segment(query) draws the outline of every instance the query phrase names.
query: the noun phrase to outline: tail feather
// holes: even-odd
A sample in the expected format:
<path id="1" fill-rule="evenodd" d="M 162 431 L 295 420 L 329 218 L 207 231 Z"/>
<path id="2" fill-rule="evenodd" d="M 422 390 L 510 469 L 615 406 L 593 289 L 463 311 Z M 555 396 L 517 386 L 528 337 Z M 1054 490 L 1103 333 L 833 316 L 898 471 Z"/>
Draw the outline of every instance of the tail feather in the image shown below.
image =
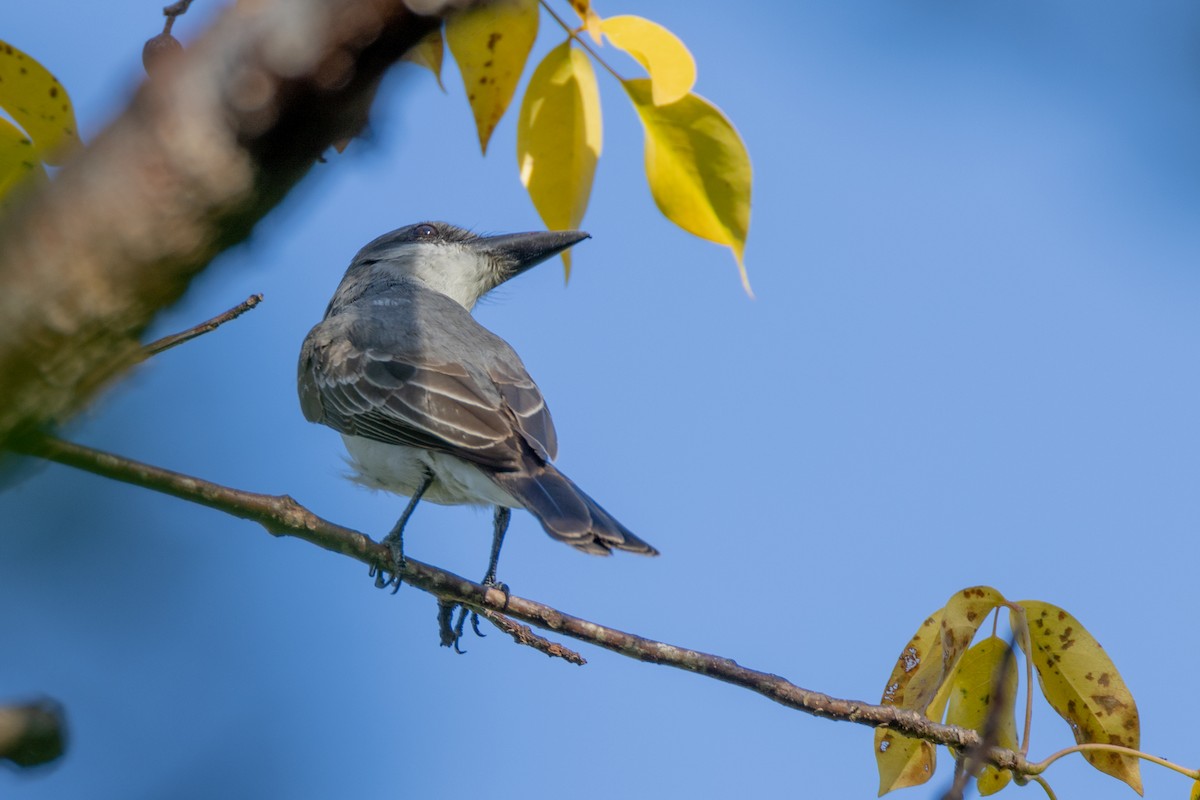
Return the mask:
<path id="1" fill-rule="evenodd" d="M 608 555 L 615 549 L 648 555 L 659 555 L 657 550 L 631 532 L 552 465 L 546 465 L 533 473 L 499 473 L 491 475 L 496 483 L 521 502 L 536 517 L 550 536 L 585 552 L 598 555 Z"/>

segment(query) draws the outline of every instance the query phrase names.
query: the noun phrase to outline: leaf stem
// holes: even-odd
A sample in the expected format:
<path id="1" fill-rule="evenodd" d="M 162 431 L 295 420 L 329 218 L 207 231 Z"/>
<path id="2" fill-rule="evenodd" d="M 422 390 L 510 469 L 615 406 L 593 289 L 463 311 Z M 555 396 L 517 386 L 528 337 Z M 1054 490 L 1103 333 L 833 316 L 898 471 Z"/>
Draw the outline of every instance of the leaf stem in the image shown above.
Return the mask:
<path id="1" fill-rule="evenodd" d="M 1026 703 L 1024 724 L 1019 751 L 1024 756 L 1028 754 L 1032 720 L 1033 705 L 1033 680 L 1032 645 L 1024 608 L 1017 603 L 1005 602 L 1004 605 L 1017 615 L 1020 623 L 1020 631 L 1013 631 L 1014 635 L 1020 637 L 1020 646 L 1025 656 L 1026 678 Z"/>
<path id="2" fill-rule="evenodd" d="M 546 0 L 539 0 L 539 3 L 564 30 L 570 38 L 575 40 L 598 63 L 619 82 L 624 83 L 625 79 L 610 66 L 586 40 L 578 35 L 578 31 L 570 27 L 551 7 Z"/>
<path id="3" fill-rule="evenodd" d="M 1041 776 L 1033 776 L 1031 781 L 1035 782 L 1043 789 L 1050 800 L 1057 800 L 1057 797 L 1047 781 Z"/>
<path id="4" fill-rule="evenodd" d="M 1067 748 L 1052 754 L 1042 761 L 1030 764 L 1030 770 L 1028 774 L 1037 775 L 1043 772 L 1055 761 L 1067 755 L 1078 752 L 1083 753 L 1089 751 L 1112 752 L 1144 760 L 1169 769 L 1194 780 L 1200 780 L 1200 769 L 1190 769 L 1167 760 L 1141 751 L 1119 745 L 1103 743 L 1084 743 Z"/>

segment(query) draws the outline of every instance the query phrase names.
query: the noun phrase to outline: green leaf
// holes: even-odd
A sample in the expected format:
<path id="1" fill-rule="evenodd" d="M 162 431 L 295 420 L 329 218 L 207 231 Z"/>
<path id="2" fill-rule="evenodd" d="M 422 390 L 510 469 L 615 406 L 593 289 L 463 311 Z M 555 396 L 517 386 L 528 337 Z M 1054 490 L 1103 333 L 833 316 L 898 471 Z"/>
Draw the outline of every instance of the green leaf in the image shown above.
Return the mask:
<path id="1" fill-rule="evenodd" d="M 1100 743 L 1121 745 L 1135 750 L 1140 749 L 1140 721 L 1133 697 L 1111 660 L 1100 645 L 1072 615 L 1054 605 L 1038 601 L 1024 601 L 1019 604 L 1025 610 L 1032 651 L 1031 656 L 1043 693 L 1052 707 L 1071 727 L 1077 743 Z M 1138 759 L 1112 752 L 1085 752 L 1084 757 L 1097 769 L 1123 781 L 1140 794 L 1142 789 Z M 1020 630 L 1020 619 L 1016 612 L 1011 612 L 1013 630 Z"/>
<path id="2" fill-rule="evenodd" d="M 488 3 L 472 7 L 453 16 L 445 24 L 446 43 L 458 64 L 475 120 L 482 150 L 485 154 L 491 135 L 510 103 L 537 34 L 539 18 L 538 0 L 493 0 Z"/>
<path id="3" fill-rule="evenodd" d="M 624 15 L 604 19 L 601 23 L 602 31 L 612 45 L 630 55 L 646 70 L 652 85 L 652 97 L 655 105 L 667 105 L 683 98 L 692 90 L 696 79 L 696 62 L 685 44 L 665 27 L 644 18 L 632 15 Z"/>
<path id="4" fill-rule="evenodd" d="M 26 133 L 39 160 L 51 165 L 61 164 L 72 146 L 78 144 L 74 112 L 66 92 L 54 76 L 35 60 L 10 44 L 0 41 L 0 105 Z"/>
<path id="5" fill-rule="evenodd" d="M 652 194 L 661 212 L 676 225 L 700 237 L 732 248 L 744 289 L 752 295 L 744 263 L 744 250 L 749 224 L 751 188 L 751 165 L 744 145 L 736 130 L 720 110 L 701 97 L 691 93 L 669 105 L 655 105 L 650 80 L 639 79 L 622 81 L 642 122 L 646 134 L 645 167 Z"/>
<path id="6" fill-rule="evenodd" d="M 586 210 L 602 145 L 602 131 L 599 93 L 592 65 L 586 54 L 567 41 L 549 52 L 532 75 L 522 103 L 517 130 L 517 154 L 521 179 L 546 227 L 555 230 L 578 228 Z M 570 273 L 570 253 L 568 249 L 562 253 L 567 278 Z"/>

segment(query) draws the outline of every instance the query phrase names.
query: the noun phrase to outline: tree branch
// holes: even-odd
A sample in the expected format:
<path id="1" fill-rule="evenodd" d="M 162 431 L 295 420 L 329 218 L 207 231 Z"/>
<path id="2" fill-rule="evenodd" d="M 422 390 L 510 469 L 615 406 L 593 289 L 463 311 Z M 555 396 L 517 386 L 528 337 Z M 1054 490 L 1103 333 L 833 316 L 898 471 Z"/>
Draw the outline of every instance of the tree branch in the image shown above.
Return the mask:
<path id="1" fill-rule="evenodd" d="M 408 559 L 401 578 L 404 582 L 440 598 L 479 610 L 486 617 L 501 614 L 638 660 L 677 668 L 746 688 L 780 704 L 817 716 L 875 727 L 884 726 L 926 741 L 967 750 L 982 751 L 980 735 L 972 730 L 936 723 L 914 711 L 829 696 L 802 688 L 778 676 L 744 667 L 730 659 L 656 641 L 574 617 L 544 604 L 481 585 L 414 559 Z M 158 491 L 259 523 L 275 536 L 293 536 L 379 569 L 392 570 L 391 551 L 361 533 L 322 519 L 289 497 L 245 492 L 50 437 L 29 437 L 17 442 L 17 450 L 127 483 Z M 984 761 L 1022 775 L 1029 773 L 1027 760 L 1014 751 L 993 747 L 980 754 Z"/>
<path id="2" fill-rule="evenodd" d="M 231 321 L 257 306 L 263 300 L 263 295 L 259 293 L 251 296 L 238 305 L 206 321 L 184 331 L 166 336 L 146 345 L 142 349 L 142 359 L 147 358 L 189 341 L 201 335 L 211 332 L 224 323 Z"/>
<path id="3" fill-rule="evenodd" d="M 16 433 L 65 419 L 87 403 L 99 389 L 140 359 L 139 337 L 156 312 L 179 298 L 193 277 L 221 251 L 244 239 L 255 225 L 300 180 L 329 144 L 358 134 L 385 69 L 438 24 L 438 18 L 415 15 L 402 0 L 245 0 L 225 10 L 211 29 L 187 50 L 164 57 L 121 115 L 86 148 L 71 158 L 54 180 L 37 189 L 0 222 L 0 447 Z M 447 4 L 424 0 L 420 6 L 432 14 Z"/>

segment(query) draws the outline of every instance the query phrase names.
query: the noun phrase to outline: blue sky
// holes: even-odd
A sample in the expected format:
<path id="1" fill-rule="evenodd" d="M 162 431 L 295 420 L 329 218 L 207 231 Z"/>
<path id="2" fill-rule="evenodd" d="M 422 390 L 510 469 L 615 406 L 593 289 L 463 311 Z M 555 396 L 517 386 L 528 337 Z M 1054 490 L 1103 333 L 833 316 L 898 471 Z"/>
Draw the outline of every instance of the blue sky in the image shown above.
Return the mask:
<path id="1" fill-rule="evenodd" d="M 1200 295 L 1200 86 L 1194 81 L 1200 10 L 1188 2 L 859 2 L 738 5 L 710 1 L 599 6 L 600 14 L 642 13 L 679 33 L 699 61 L 698 91 L 724 109 L 743 134 L 756 170 L 747 263 L 758 299 L 743 296 L 729 253 L 675 229 L 656 212 L 642 175 L 640 126 L 618 86 L 600 74 L 606 143 L 570 286 L 550 263 L 503 287 L 475 313 L 518 350 L 549 401 L 560 434 L 559 466 L 663 556 L 589 559 L 548 539 L 528 514 L 516 513 L 500 572 L 513 591 L 598 622 L 724 656 L 834 695 L 876 702 L 899 651 L 921 620 L 959 588 L 986 582 L 1013 599 L 1038 598 L 1069 608 L 1106 647 L 1139 701 L 1145 750 L 1182 761 L 1192 756 L 1195 604 L 1200 446 L 1197 299 Z M 414 590 L 377 593 L 360 565 L 208 510 L 53 466 L 0 493 L 0 698 L 46 693 L 67 703 L 72 751 L 52 772 L 0 775 L 0 792 L 35 798 L 450 796 L 762 795 L 873 797 L 877 786 L 869 729 L 810 718 L 725 685 L 582 647 L 589 664 L 577 669 L 489 635 L 460 657 L 437 647 L 434 600 Z M 292 495 L 327 518 L 382 536 L 405 502 L 346 482 L 339 437 L 302 419 L 294 393 L 295 356 L 356 249 L 381 232 L 428 217 L 499 232 L 540 226 L 516 176 L 514 114 L 508 115 L 483 159 L 456 71 L 448 65 L 445 96 L 424 71 L 404 66 L 383 85 L 371 138 L 328 160 L 243 245 L 220 259 L 151 333 L 181 330 L 261 291 L 264 305 L 222 330 L 152 360 L 77 420 L 70 438 L 237 487 Z M 141 44 L 161 26 L 155 3 L 49 1 L 6 9 L 0 35 L 42 60 L 73 94 L 85 138 L 94 137 L 139 82 Z M 474 577 L 487 565 L 489 514 L 422 505 L 405 535 L 410 555 Z M 1060 797 L 1132 797 L 1127 789 L 1073 758 L 1048 774 Z M 1068 729 L 1043 703 L 1036 708 L 1031 754 L 1038 759 L 1071 742 Z M 1147 796 L 1183 795 L 1183 777 L 1144 768 Z M 176 27 L 185 42 L 197 35 L 215 4 L 202 0 Z M 561 40 L 546 16 L 535 57 Z"/>

